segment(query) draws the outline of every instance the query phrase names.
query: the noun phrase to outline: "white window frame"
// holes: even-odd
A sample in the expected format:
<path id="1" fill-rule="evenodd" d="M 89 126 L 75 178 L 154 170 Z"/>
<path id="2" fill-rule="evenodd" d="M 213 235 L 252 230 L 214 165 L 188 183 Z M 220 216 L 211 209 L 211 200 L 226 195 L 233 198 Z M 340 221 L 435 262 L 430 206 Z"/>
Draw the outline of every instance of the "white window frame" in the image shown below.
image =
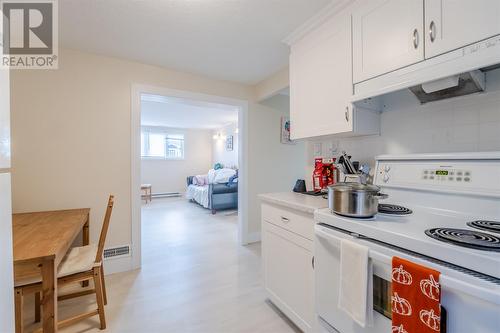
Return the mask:
<path id="1" fill-rule="evenodd" d="M 185 138 L 184 134 L 175 134 L 171 133 L 166 135 L 165 141 L 165 159 L 172 160 L 184 160 L 185 156 Z M 168 141 L 171 140 L 181 141 L 181 147 L 182 145 L 181 152 L 181 156 L 170 156 L 169 153 Z"/>
<path id="2" fill-rule="evenodd" d="M 146 160 L 185 160 L 185 135 L 165 128 L 159 128 L 153 127 L 141 126 L 141 159 Z M 164 139 L 164 151 L 163 156 L 153 156 L 149 155 L 149 134 L 163 134 L 165 138 Z M 168 153 L 168 147 L 167 145 L 168 139 L 175 140 L 182 140 L 182 157 L 170 157 Z M 144 141 L 142 141 L 142 136 L 144 133 Z M 143 151 L 146 153 L 143 155 Z"/>

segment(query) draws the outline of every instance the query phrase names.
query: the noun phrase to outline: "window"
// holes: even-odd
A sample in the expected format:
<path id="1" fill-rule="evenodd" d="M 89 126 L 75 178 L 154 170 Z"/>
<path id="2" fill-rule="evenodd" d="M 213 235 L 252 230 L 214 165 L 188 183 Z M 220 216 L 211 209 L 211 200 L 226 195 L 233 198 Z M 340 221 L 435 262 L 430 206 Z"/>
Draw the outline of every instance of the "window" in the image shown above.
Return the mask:
<path id="1" fill-rule="evenodd" d="M 184 135 L 180 134 L 170 134 L 162 130 L 143 129 L 141 133 L 141 156 L 144 158 L 173 159 L 184 159 Z"/>
<path id="2" fill-rule="evenodd" d="M 166 158 L 179 159 L 185 158 L 184 157 L 184 136 L 182 135 L 167 135 L 166 142 Z"/>

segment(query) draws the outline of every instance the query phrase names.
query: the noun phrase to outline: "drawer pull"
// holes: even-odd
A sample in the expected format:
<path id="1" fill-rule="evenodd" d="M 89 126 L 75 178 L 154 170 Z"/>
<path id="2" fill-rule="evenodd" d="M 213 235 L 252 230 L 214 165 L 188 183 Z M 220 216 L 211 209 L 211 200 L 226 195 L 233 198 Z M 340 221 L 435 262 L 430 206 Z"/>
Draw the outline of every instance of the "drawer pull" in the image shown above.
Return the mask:
<path id="1" fill-rule="evenodd" d="M 288 218 L 281 216 L 281 221 L 284 223 L 288 223 L 290 220 Z"/>

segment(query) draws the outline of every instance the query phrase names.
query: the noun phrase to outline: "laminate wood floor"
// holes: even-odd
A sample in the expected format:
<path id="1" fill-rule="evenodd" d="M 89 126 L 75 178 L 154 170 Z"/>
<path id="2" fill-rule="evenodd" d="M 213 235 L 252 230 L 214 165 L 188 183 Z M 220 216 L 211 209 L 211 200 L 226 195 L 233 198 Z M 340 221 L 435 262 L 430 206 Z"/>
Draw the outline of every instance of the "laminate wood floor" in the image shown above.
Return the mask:
<path id="1" fill-rule="evenodd" d="M 143 267 L 139 270 L 105 276 L 108 290 L 108 304 L 106 308 L 107 328 L 106 332 L 135 333 L 177 332 L 182 333 L 248 333 L 253 332 L 274 333 L 301 332 L 267 301 L 262 285 L 260 243 L 244 247 L 237 245 L 237 212 L 220 212 L 215 215 L 197 205 L 182 198 L 155 199 L 142 208 L 142 245 Z M 62 318 L 94 307 L 95 296 L 87 296 L 79 299 L 60 302 L 58 317 Z M 64 332 L 100 332 L 97 316 L 59 331 Z M 36 327 L 33 323 L 33 301 L 29 296 L 25 303 L 26 326 L 27 333 Z"/>

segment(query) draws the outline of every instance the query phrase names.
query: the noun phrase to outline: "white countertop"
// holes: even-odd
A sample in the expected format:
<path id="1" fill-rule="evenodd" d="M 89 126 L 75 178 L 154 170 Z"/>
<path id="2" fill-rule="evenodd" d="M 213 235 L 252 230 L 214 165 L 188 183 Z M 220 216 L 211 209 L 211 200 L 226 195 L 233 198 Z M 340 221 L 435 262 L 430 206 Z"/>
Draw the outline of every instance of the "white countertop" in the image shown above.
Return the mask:
<path id="1" fill-rule="evenodd" d="M 314 214 L 315 210 L 328 207 L 328 200 L 323 198 L 322 196 L 314 196 L 292 192 L 280 192 L 276 193 L 272 193 L 260 194 L 259 196 L 262 201 L 274 204 L 283 206 L 300 211 L 306 213 L 310 214 Z"/>

